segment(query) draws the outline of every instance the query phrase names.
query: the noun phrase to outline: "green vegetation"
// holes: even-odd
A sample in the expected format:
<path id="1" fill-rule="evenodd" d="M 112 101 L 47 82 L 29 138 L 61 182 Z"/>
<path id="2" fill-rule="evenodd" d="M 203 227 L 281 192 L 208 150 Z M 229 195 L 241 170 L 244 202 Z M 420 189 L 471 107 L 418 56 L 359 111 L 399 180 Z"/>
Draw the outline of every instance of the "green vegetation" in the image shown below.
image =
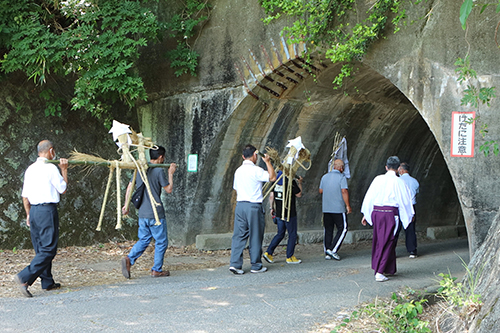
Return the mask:
<path id="1" fill-rule="evenodd" d="M 393 293 L 391 299 L 381 299 L 377 298 L 374 302 L 361 305 L 331 331 L 333 333 L 364 332 L 405 333 L 431 332 L 429 322 L 422 319 L 421 315 L 425 313 L 424 307 L 428 306 L 427 301 L 420 292 L 407 288 L 403 293 Z M 476 293 L 476 289 L 483 271 L 482 267 L 476 271 L 469 269 L 465 262 L 461 259 L 466 272 L 463 282 L 456 282 L 456 278 L 444 273 L 440 273 L 439 287 L 436 294 L 438 302 L 434 304 L 440 311 L 432 311 L 435 317 L 435 322 L 438 326 L 444 324 L 449 332 L 466 332 L 473 320 L 481 308 L 481 296 Z M 449 327 L 451 322 L 454 327 Z"/>
<path id="2" fill-rule="evenodd" d="M 455 64 L 456 68 L 455 71 L 459 76 L 457 80 L 460 84 L 468 83 L 460 104 L 465 106 L 469 105 L 476 109 L 476 117 L 470 120 L 481 126 L 479 132 L 484 141 L 480 147 L 480 151 L 487 157 L 492 153 L 497 157 L 500 152 L 499 146 L 497 140 L 485 140 L 489 132 L 487 123 L 481 123 L 481 119 L 479 115 L 479 106 L 485 104 L 489 107 L 492 99 L 496 97 L 496 87 L 480 87 L 476 71 L 472 69 L 469 59 L 469 49 L 464 59 L 458 58 Z M 480 14 L 489 6 L 496 6 L 496 13 L 500 13 L 500 0 L 496 3 L 476 3 L 472 0 L 464 0 L 460 10 L 460 21 L 464 30 L 468 30 L 467 21 L 474 8 L 480 8 Z M 498 25 L 495 34 L 496 41 L 498 30 Z"/>
<path id="3" fill-rule="evenodd" d="M 287 38 L 288 42 L 304 41 L 309 47 L 316 46 L 317 51 L 325 53 L 325 57 L 335 63 L 343 63 L 342 68 L 333 83 L 336 89 L 340 87 L 344 79 L 352 75 L 354 70 L 353 61 L 362 59 L 371 43 L 382 35 L 390 14 L 394 16 L 391 22 L 397 32 L 399 23 L 405 16 L 405 12 L 400 10 L 401 0 L 382 0 L 374 2 L 365 15 L 361 14 L 361 19 L 353 23 L 348 20 L 353 19 L 356 9 L 355 0 L 322 0 L 314 1 L 292 0 L 261 0 L 261 4 L 268 16 L 263 21 L 267 24 L 284 16 L 294 19 L 292 24 L 284 28 L 282 32 Z M 420 0 L 414 3 L 420 3 Z"/>
<path id="4" fill-rule="evenodd" d="M 175 14 L 171 21 L 166 25 L 167 30 L 171 31 L 170 36 L 177 39 L 177 45 L 176 49 L 169 51 L 166 56 L 172 60 L 171 67 L 176 68 L 175 75 L 178 76 L 189 72 L 191 75 L 196 76 L 196 71 L 197 61 L 199 54 L 193 50 L 188 41 L 195 35 L 195 28 L 208 19 L 209 11 L 210 6 L 206 2 L 202 2 L 198 0 L 187 0 L 186 4 L 181 13 Z"/>
<path id="5" fill-rule="evenodd" d="M 460 104 L 465 106 L 469 105 L 475 108 L 478 115 L 479 111 L 479 106 L 485 104 L 489 107 L 492 99 L 496 97 L 495 93 L 496 89 L 495 87 L 480 87 L 477 77 L 476 71 L 471 68 L 468 55 L 464 59 L 460 58 L 454 63 L 456 67 L 455 71 L 458 75 L 457 81 L 461 84 L 467 83 L 467 87 L 464 91 L 463 97 Z M 479 150 L 484 153 L 485 156 L 489 156 L 492 151 L 494 155 L 498 156 L 499 152 L 499 146 L 497 140 L 488 140 L 483 142 Z M 488 128 L 488 124 L 483 123 L 479 131 L 484 140 L 489 131 Z M 476 115 L 475 119 L 470 119 L 470 123 L 475 122 L 480 124 L 480 116 Z"/>
<path id="6" fill-rule="evenodd" d="M 438 294 L 444 301 L 447 305 L 444 309 L 448 315 L 454 318 L 453 322 L 455 323 L 457 331 L 468 331 L 469 326 L 472 321 L 481 308 L 482 303 L 480 295 L 476 294 L 476 288 L 483 271 L 482 267 L 476 271 L 469 269 L 462 259 L 462 264 L 466 270 L 466 274 L 462 282 L 456 282 L 456 279 L 449 274 L 442 273 L 438 275 L 442 278 L 439 282 L 440 286 L 438 290 Z"/>
<path id="7" fill-rule="evenodd" d="M 372 303 L 366 304 L 360 307 L 358 311 L 354 311 L 349 318 L 344 319 L 342 323 L 331 332 L 338 333 L 360 331 L 356 328 L 362 327 L 364 331 L 373 331 L 391 333 L 401 333 L 399 332 L 413 333 L 422 332 L 420 333 L 430 332 L 429 323 L 419 318 L 423 311 L 423 305 L 427 300 L 422 298 L 421 294 L 408 288 L 403 294 L 393 293 L 391 299 L 377 299 Z"/>
<path id="8" fill-rule="evenodd" d="M 474 7 L 480 7 L 480 13 L 483 13 L 485 9 L 489 6 L 496 6 L 496 12 L 499 13 L 500 11 L 500 1 L 497 2 L 499 3 L 478 3 L 473 0 L 463 0 L 463 3 L 460 10 L 460 21 L 462 25 L 463 30 L 466 30 L 466 22 Z"/>
<path id="9" fill-rule="evenodd" d="M 0 0 L 0 47 L 2 51 L 1 72 L 8 73 L 21 71 L 38 86 L 37 90 L 41 99 L 46 101 L 46 115 L 61 115 L 62 103 L 69 103 L 73 110 L 84 109 L 96 116 L 105 118 L 112 103 L 119 102 L 132 107 L 139 101 L 148 99 L 143 83 L 136 66 L 142 49 L 157 40 L 170 29 L 177 38 L 181 33 L 184 43 L 193 36 L 195 27 L 208 17 L 196 15 L 207 6 L 198 0 L 188 0 L 182 16 L 174 15 L 172 22 L 159 22 L 157 15 L 150 9 L 151 1 L 143 0 L 69 0 L 65 1 L 53 0 L 18 0 L 14 1 Z M 183 52 L 175 56 L 172 65 L 183 73 L 188 71 L 194 75 L 197 62 L 197 54 Z M 70 85 L 74 87 L 70 97 L 63 92 L 62 86 Z M 60 82 L 62 76 L 65 83 Z"/>

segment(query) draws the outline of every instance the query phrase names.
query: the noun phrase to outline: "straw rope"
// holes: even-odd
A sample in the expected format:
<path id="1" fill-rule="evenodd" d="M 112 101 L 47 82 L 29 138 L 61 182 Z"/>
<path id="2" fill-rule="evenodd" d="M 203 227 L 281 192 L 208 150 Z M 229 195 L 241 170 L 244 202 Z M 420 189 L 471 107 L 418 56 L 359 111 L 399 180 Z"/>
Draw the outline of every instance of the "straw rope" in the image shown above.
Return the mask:
<path id="1" fill-rule="evenodd" d="M 110 170 L 107 183 L 102 205 L 100 215 L 98 224 L 96 229 L 97 231 L 101 231 L 103 216 L 104 218 L 104 211 L 111 184 L 114 168 L 113 166 L 110 166 Z"/>
<path id="2" fill-rule="evenodd" d="M 117 196 L 117 223 L 115 227 L 115 229 L 121 229 L 122 225 L 121 216 L 121 169 L 119 166 L 119 161 L 115 161 L 116 175 Z"/>

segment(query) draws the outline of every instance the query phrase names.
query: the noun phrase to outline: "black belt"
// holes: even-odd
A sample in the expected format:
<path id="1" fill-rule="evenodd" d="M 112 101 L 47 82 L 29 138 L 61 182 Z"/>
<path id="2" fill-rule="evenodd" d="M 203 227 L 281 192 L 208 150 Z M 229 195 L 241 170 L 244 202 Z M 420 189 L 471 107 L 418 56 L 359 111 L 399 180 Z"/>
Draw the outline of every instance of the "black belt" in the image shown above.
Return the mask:
<path id="1" fill-rule="evenodd" d="M 44 206 L 57 205 L 57 203 L 42 203 L 40 204 L 35 204 L 30 206 Z"/>

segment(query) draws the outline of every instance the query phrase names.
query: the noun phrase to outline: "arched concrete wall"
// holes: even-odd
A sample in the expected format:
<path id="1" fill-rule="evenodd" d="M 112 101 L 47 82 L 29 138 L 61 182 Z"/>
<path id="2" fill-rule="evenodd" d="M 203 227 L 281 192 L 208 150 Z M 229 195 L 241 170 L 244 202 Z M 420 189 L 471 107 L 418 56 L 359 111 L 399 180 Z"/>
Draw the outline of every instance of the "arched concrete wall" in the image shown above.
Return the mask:
<path id="1" fill-rule="evenodd" d="M 316 63 L 321 72 L 318 84 L 309 79 L 300 80 L 298 85 L 283 81 L 290 88 L 276 100 L 264 89 L 257 87 L 241 58 L 245 58 L 260 83 L 280 93 L 280 88 L 263 79 L 249 53 L 251 49 L 261 66 L 270 71 L 265 55 L 260 50 L 262 44 L 269 52 L 274 67 L 280 66 L 272 51 L 270 37 L 279 45 L 279 32 L 285 21 L 273 26 L 263 26 L 260 20 L 263 13 L 257 1 L 217 0 L 214 5 L 210 20 L 196 39 L 195 48 L 201 53 L 198 77 L 172 80 L 167 62 L 158 62 L 164 44 L 155 48 L 144 57 L 144 71 L 149 73 L 147 87 L 152 101 L 139 109 L 142 127 L 159 142 L 172 147 L 172 158 L 184 164 L 186 153 L 200 153 L 200 171 L 197 175 L 179 171 L 177 194 L 166 199 L 166 205 L 172 205 L 170 235 L 180 242 L 191 242 L 197 233 L 227 232 L 231 230 L 234 195 L 231 186 L 233 173 L 240 161 L 240 146 L 250 141 L 262 147 L 268 145 L 284 146 L 285 141 L 295 135 L 303 135 L 306 143 L 313 153 L 313 167 L 308 173 L 307 196 L 300 202 L 303 227 L 318 227 L 319 197 L 315 192 L 321 174 L 325 171 L 331 138 L 335 130 L 347 136 L 353 172 L 351 184 L 353 205 L 357 205 L 372 178 L 383 171 L 383 160 L 390 154 L 399 154 L 414 166 L 414 174 L 422 183 L 422 190 L 430 195 L 420 195 L 420 211 L 432 215 L 432 224 L 460 224 L 463 212 L 472 251 L 482 242 L 500 202 L 490 178 L 494 175 L 491 163 L 480 155 L 478 148 L 482 142 L 476 132 L 475 158 L 450 158 L 451 112 L 471 110 L 460 105 L 463 89 L 456 81 L 454 62 L 459 57 L 465 57 L 468 46 L 458 20 L 460 3 L 426 2 L 418 6 L 407 4 L 410 18 L 426 17 L 394 34 L 387 30 L 386 38 L 373 43 L 350 87 L 348 96 L 336 93 L 330 85 L 336 67 L 330 64 L 327 70 Z M 494 38 L 493 10 L 488 9 L 480 16 L 471 16 L 469 38 L 472 47 L 471 60 L 480 75 L 481 85 L 498 85 L 498 66 Z M 499 126 L 493 112 L 499 103 L 495 100 L 491 108 L 480 107 L 481 119 L 493 127 Z M 259 101 L 246 94 L 241 75 L 259 97 Z M 151 61 L 157 61 L 155 68 L 146 68 Z M 235 62 L 243 75 L 235 69 Z M 303 91 L 311 91 L 305 97 Z M 197 136 L 206 139 L 196 141 Z M 455 201 L 457 192 L 459 204 Z"/>
<path id="2" fill-rule="evenodd" d="M 450 157 L 451 135 L 451 115 L 453 111 L 474 111 L 473 107 L 460 105 L 466 84 L 459 86 L 454 64 L 457 58 L 464 58 L 469 55 L 472 66 L 478 73 L 478 81 L 471 82 L 482 87 L 499 87 L 500 83 L 498 58 L 499 51 L 495 43 L 495 30 L 498 19 L 493 9 L 487 9 L 481 14 L 477 10 L 469 17 L 467 34 L 462 30 L 458 18 L 461 2 L 444 2 L 438 1 L 410 8 L 415 11 L 414 17 L 427 17 L 404 31 L 403 35 L 399 37 L 392 36 L 376 43 L 364 61 L 368 65 L 391 81 L 412 103 L 423 117 L 437 141 L 442 152 L 456 188 L 462 208 L 467 228 L 471 254 L 483 243 L 500 204 L 500 199 L 495 181 L 494 165 L 498 159 L 493 156 L 486 159 L 478 148 L 484 141 L 498 138 L 499 122 L 497 111 L 500 105 L 498 98 L 493 100 L 491 107 L 481 106 L 476 114 L 480 118 L 476 126 L 475 154 L 473 158 Z M 483 124 L 488 124 L 491 133 L 483 140 L 478 131 Z"/>
<path id="3" fill-rule="evenodd" d="M 321 197 L 318 193 L 319 180 L 326 171 L 335 133 L 339 132 L 347 138 L 352 177 L 349 181 L 351 204 L 355 212 L 350 217 L 350 229 L 361 229 L 359 212 L 364 193 L 375 176 L 384 172 L 385 161 L 388 156 L 396 154 L 413 166 L 413 174 L 422 183 L 422 191 L 417 208 L 419 215 L 419 231 L 433 225 L 450 225 L 463 224 L 462 214 L 455 190 L 437 143 L 425 122 L 410 102 L 386 79 L 365 67 L 351 84 L 360 92 L 348 88 L 349 93 L 332 91 L 330 84 L 337 70 L 333 65 L 317 75 L 315 85 L 311 76 L 299 84 L 282 99 L 265 99 L 265 90 L 258 91 L 259 101 L 250 96 L 246 97 L 227 120 L 216 141 L 222 143 L 214 148 L 214 156 L 222 145 L 225 152 L 208 168 L 225 170 L 223 180 L 218 192 L 214 189 L 209 197 L 215 198 L 209 206 L 217 208 L 213 217 L 214 224 L 212 232 L 226 232 L 231 230 L 232 214 L 228 214 L 228 208 L 234 204 L 234 197 L 231 189 L 234 170 L 241 164 L 241 147 L 250 142 L 256 144 L 262 151 L 266 145 L 282 151 L 288 140 L 300 135 L 312 155 L 312 167 L 308 172 L 302 170 L 298 173 L 305 177 L 304 194 L 299 203 L 299 229 L 321 229 Z M 193 198 L 195 206 L 206 204 L 206 192 Z M 314 94 L 314 102 L 308 102 L 304 95 L 305 86 Z"/>
<path id="4" fill-rule="evenodd" d="M 413 166 L 413 174 L 421 183 L 422 194 L 417 205 L 419 220 L 418 231 L 434 225 L 463 225 L 463 219 L 455 189 L 439 148 L 426 123 L 408 99 L 387 79 L 365 66 L 343 92 L 331 89 L 331 83 L 339 68 L 332 65 L 327 68 L 317 65 L 318 71 L 314 81 L 312 76 L 303 73 L 304 79 L 293 86 L 274 73 L 272 78 L 290 86 L 278 100 L 261 87 L 275 87 L 263 81 L 253 89 L 254 93 L 245 95 L 234 91 L 225 95 L 202 93 L 188 99 L 178 96 L 153 103 L 142 110 L 143 124 L 164 124 L 165 126 L 148 128 L 160 142 L 175 148 L 168 154 L 184 168 L 182 158 L 190 153 L 198 153 L 200 161 L 199 174 L 188 174 L 176 182 L 176 192 L 186 194 L 188 201 L 180 195 L 166 196 L 167 214 L 171 214 L 170 234 L 185 235 L 184 242 L 192 242 L 197 234 L 231 232 L 235 198 L 232 184 L 234 171 L 241 163 L 241 147 L 250 142 L 263 149 L 267 146 L 282 151 L 288 140 L 300 135 L 312 155 L 312 169 L 298 172 L 305 177 L 304 194 L 299 203 L 299 229 L 321 229 L 321 197 L 318 193 L 319 180 L 326 171 L 335 132 L 347 137 L 352 178 L 349 182 L 351 203 L 355 212 L 350 218 L 350 229 L 361 229 L 359 209 L 365 192 L 374 177 L 384 171 L 386 157 L 396 154 Z M 306 88 L 312 92 L 311 102 L 303 95 Z M 227 113 L 209 113 L 214 108 L 220 110 L 231 110 Z M 203 133 L 204 142 L 195 142 L 201 138 Z M 275 227 L 269 222 L 270 231 Z"/>

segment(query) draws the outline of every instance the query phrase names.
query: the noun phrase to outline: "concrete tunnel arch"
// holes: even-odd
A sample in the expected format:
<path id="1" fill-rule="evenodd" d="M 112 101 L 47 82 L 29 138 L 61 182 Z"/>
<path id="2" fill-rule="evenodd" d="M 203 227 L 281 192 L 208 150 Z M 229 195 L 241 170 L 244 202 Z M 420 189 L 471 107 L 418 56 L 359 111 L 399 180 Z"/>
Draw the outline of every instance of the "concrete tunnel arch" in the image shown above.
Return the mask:
<path id="1" fill-rule="evenodd" d="M 332 83 L 341 66 L 315 64 L 315 77 L 302 71 L 303 79 L 294 84 L 275 72 L 291 76 L 287 71 L 293 67 L 294 61 L 268 75 L 289 88 L 283 91 L 277 83 L 264 78 L 251 89 L 227 119 L 218 134 L 210 153 L 214 157 L 204 165 L 198 189 L 204 184 L 213 189 L 209 196 L 204 191 L 195 194 L 193 207 L 201 207 L 207 203 L 207 197 L 216 198 L 217 203 L 211 206 L 211 233 L 232 232 L 233 216 L 235 197 L 232 185 L 234 171 L 241 163 L 241 147 L 248 143 L 252 143 L 262 150 L 267 146 L 273 147 L 281 152 L 288 140 L 300 135 L 312 155 L 312 167 L 308 172 L 298 171 L 305 179 L 304 194 L 298 203 L 299 230 L 321 229 L 321 199 L 318 188 L 321 177 L 326 172 L 336 131 L 347 138 L 348 154 L 352 176 L 348 183 L 353 214 L 349 215 L 349 230 L 362 229 L 360 209 L 364 194 L 375 176 L 385 172 L 384 165 L 388 156 L 397 155 L 412 166 L 412 175 L 420 181 L 420 192 L 417 205 L 417 231 L 424 232 L 429 226 L 456 226 L 460 230 L 465 230 L 465 223 L 456 189 L 440 148 L 433 134 L 417 109 L 399 89 L 387 79 L 368 66 L 359 63 L 358 73 L 340 90 L 333 90 Z M 213 187 L 213 173 L 220 175 L 221 183 Z M 266 232 L 274 231 L 274 226 L 268 218 Z M 280 92 L 279 99 L 268 90 Z M 196 225 L 192 225 L 191 231 L 198 234 Z"/>

